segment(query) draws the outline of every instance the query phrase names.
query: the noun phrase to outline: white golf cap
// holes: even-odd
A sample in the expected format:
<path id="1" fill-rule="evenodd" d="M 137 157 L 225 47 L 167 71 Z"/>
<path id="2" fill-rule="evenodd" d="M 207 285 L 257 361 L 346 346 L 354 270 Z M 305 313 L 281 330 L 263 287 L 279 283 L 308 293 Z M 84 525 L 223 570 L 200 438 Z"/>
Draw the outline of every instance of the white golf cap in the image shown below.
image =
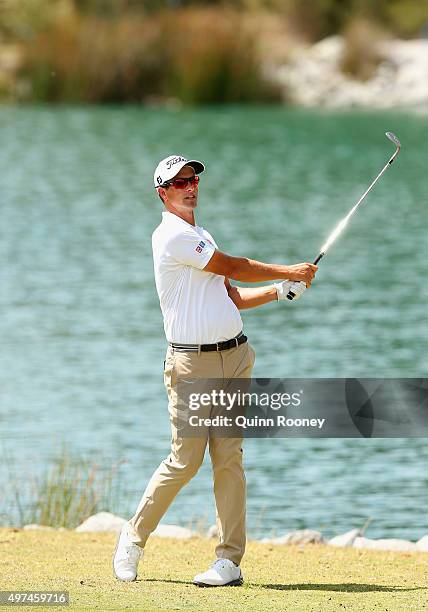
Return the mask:
<path id="1" fill-rule="evenodd" d="M 160 161 L 154 173 L 154 186 L 157 187 L 174 178 L 183 167 L 187 165 L 191 166 L 197 175 L 201 173 L 206 169 L 203 163 L 197 160 L 190 160 L 180 155 L 171 155 Z"/>

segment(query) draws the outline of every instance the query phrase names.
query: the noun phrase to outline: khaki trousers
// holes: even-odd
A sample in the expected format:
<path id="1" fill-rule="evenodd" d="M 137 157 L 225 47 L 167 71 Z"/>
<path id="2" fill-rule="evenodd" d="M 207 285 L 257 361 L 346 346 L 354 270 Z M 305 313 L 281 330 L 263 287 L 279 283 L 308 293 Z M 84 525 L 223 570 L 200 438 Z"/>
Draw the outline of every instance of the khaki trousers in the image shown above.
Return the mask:
<path id="1" fill-rule="evenodd" d="M 225 351 L 213 352 L 180 352 L 169 347 L 167 352 L 164 373 L 164 379 L 169 401 L 168 405 L 172 436 L 170 453 L 153 474 L 142 497 L 135 514 L 128 522 L 128 530 L 131 541 L 143 547 L 151 533 L 156 527 L 180 489 L 196 474 L 203 461 L 207 443 L 212 463 L 217 524 L 220 538 L 216 551 L 217 557 L 230 559 L 239 565 L 245 551 L 246 537 L 245 521 L 246 513 L 246 482 L 242 462 L 242 438 L 196 437 L 182 437 L 177 426 L 177 395 L 176 390 L 177 380 L 191 378 L 210 379 L 250 378 L 255 359 L 255 352 L 247 341 L 246 343 Z"/>

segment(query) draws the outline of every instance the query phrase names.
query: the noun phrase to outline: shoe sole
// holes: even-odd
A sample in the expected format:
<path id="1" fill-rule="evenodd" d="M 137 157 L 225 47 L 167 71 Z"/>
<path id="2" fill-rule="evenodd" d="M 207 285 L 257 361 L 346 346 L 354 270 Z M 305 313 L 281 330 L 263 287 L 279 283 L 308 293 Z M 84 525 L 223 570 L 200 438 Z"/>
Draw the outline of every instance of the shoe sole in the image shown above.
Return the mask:
<path id="1" fill-rule="evenodd" d="M 112 559 L 112 564 L 113 574 L 116 579 L 120 581 L 127 581 L 129 582 L 134 581 L 137 579 L 137 575 L 132 579 L 124 579 L 117 576 L 114 566 L 114 559 L 118 548 L 120 536 L 121 536 L 121 531 L 120 531 L 117 538 L 116 543 L 116 544 Z"/>
<path id="2" fill-rule="evenodd" d="M 242 586 L 243 584 L 243 578 L 241 575 L 241 577 L 228 583 L 226 583 L 222 585 L 215 585 L 199 582 L 193 582 L 193 584 L 201 588 L 208 588 L 213 587 L 213 588 L 217 587 L 230 586 Z"/>

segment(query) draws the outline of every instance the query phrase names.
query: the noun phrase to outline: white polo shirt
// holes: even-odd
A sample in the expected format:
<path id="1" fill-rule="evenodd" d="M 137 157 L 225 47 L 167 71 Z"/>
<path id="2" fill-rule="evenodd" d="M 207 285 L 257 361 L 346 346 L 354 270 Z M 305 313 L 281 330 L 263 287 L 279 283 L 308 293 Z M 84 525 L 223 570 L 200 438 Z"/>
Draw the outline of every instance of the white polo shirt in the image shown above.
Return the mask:
<path id="1" fill-rule="evenodd" d="M 152 240 L 155 280 L 164 322 L 165 333 L 168 342 L 188 344 L 209 344 L 233 338 L 242 330 L 243 324 L 239 311 L 228 295 L 224 282 L 224 277 L 203 270 L 218 247 L 211 235 L 201 227 L 192 225 L 170 212 L 162 212 L 162 223 L 153 231 Z"/>

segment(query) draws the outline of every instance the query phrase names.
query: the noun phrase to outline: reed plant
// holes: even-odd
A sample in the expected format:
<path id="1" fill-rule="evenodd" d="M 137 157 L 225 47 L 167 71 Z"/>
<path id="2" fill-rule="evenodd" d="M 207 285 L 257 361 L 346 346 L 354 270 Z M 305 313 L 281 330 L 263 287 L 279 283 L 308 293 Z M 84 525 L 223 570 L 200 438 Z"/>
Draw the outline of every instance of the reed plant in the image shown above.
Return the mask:
<path id="1" fill-rule="evenodd" d="M 185 104 L 251 102 L 262 102 L 278 99 L 278 93 L 263 79 L 261 56 L 252 20 L 245 19 L 237 11 L 214 8 L 191 8 L 179 11 L 167 10 L 151 14 L 138 13 L 124 15 L 116 19 L 104 18 L 98 15 L 83 15 L 75 11 L 64 16 L 54 24 L 44 29 L 27 45 L 23 71 L 30 84 L 30 99 L 34 101 L 108 103 L 163 101 L 173 98 Z"/>
<path id="2" fill-rule="evenodd" d="M 225 0 L 218 2 L 203 0 L 50 0 L 0 0 L 0 58 L 2 44 L 15 45 L 21 59 L 19 71 L 13 75 L 21 86 L 15 88 L 2 79 L 0 61 L 0 88 L 13 92 L 18 101 L 80 103 L 163 103 L 171 101 L 186 104 L 199 104 L 276 102 L 281 100 L 280 90 L 267 76 L 276 59 L 286 63 L 290 48 L 303 41 L 312 42 L 333 34 L 346 33 L 348 49 L 344 70 L 365 80 L 378 62 L 370 40 L 365 45 L 364 34 L 374 37 L 376 28 L 384 28 L 393 34 L 409 37 L 420 35 L 427 26 L 426 0 L 360 0 Z M 360 25 L 363 21 L 374 26 L 371 30 Z"/>
<path id="3" fill-rule="evenodd" d="M 74 528 L 93 514 L 102 511 L 115 512 L 120 500 L 121 506 L 125 501 L 121 489 L 120 469 L 124 462 L 123 460 L 109 466 L 104 463 L 96 462 L 71 454 L 64 444 L 60 451 L 54 456 L 50 465 L 40 474 L 34 474 L 30 469 L 23 480 L 22 474 L 17 474 L 17 467 L 12 457 L 3 450 L 3 462 L 8 472 L 8 482 L 4 488 L 10 497 L 9 506 L 13 504 L 13 511 L 9 513 L 19 517 L 19 525 L 36 524 L 54 527 Z M 11 520 L 6 511 L 1 518 L 3 524 Z"/>
<path id="4" fill-rule="evenodd" d="M 362 81 L 366 81 L 372 78 L 382 59 L 379 49 L 379 43 L 387 37 L 387 32 L 378 26 L 363 18 L 359 18 L 352 21 L 344 31 L 345 49 L 341 64 L 342 71 L 352 77 Z"/>

